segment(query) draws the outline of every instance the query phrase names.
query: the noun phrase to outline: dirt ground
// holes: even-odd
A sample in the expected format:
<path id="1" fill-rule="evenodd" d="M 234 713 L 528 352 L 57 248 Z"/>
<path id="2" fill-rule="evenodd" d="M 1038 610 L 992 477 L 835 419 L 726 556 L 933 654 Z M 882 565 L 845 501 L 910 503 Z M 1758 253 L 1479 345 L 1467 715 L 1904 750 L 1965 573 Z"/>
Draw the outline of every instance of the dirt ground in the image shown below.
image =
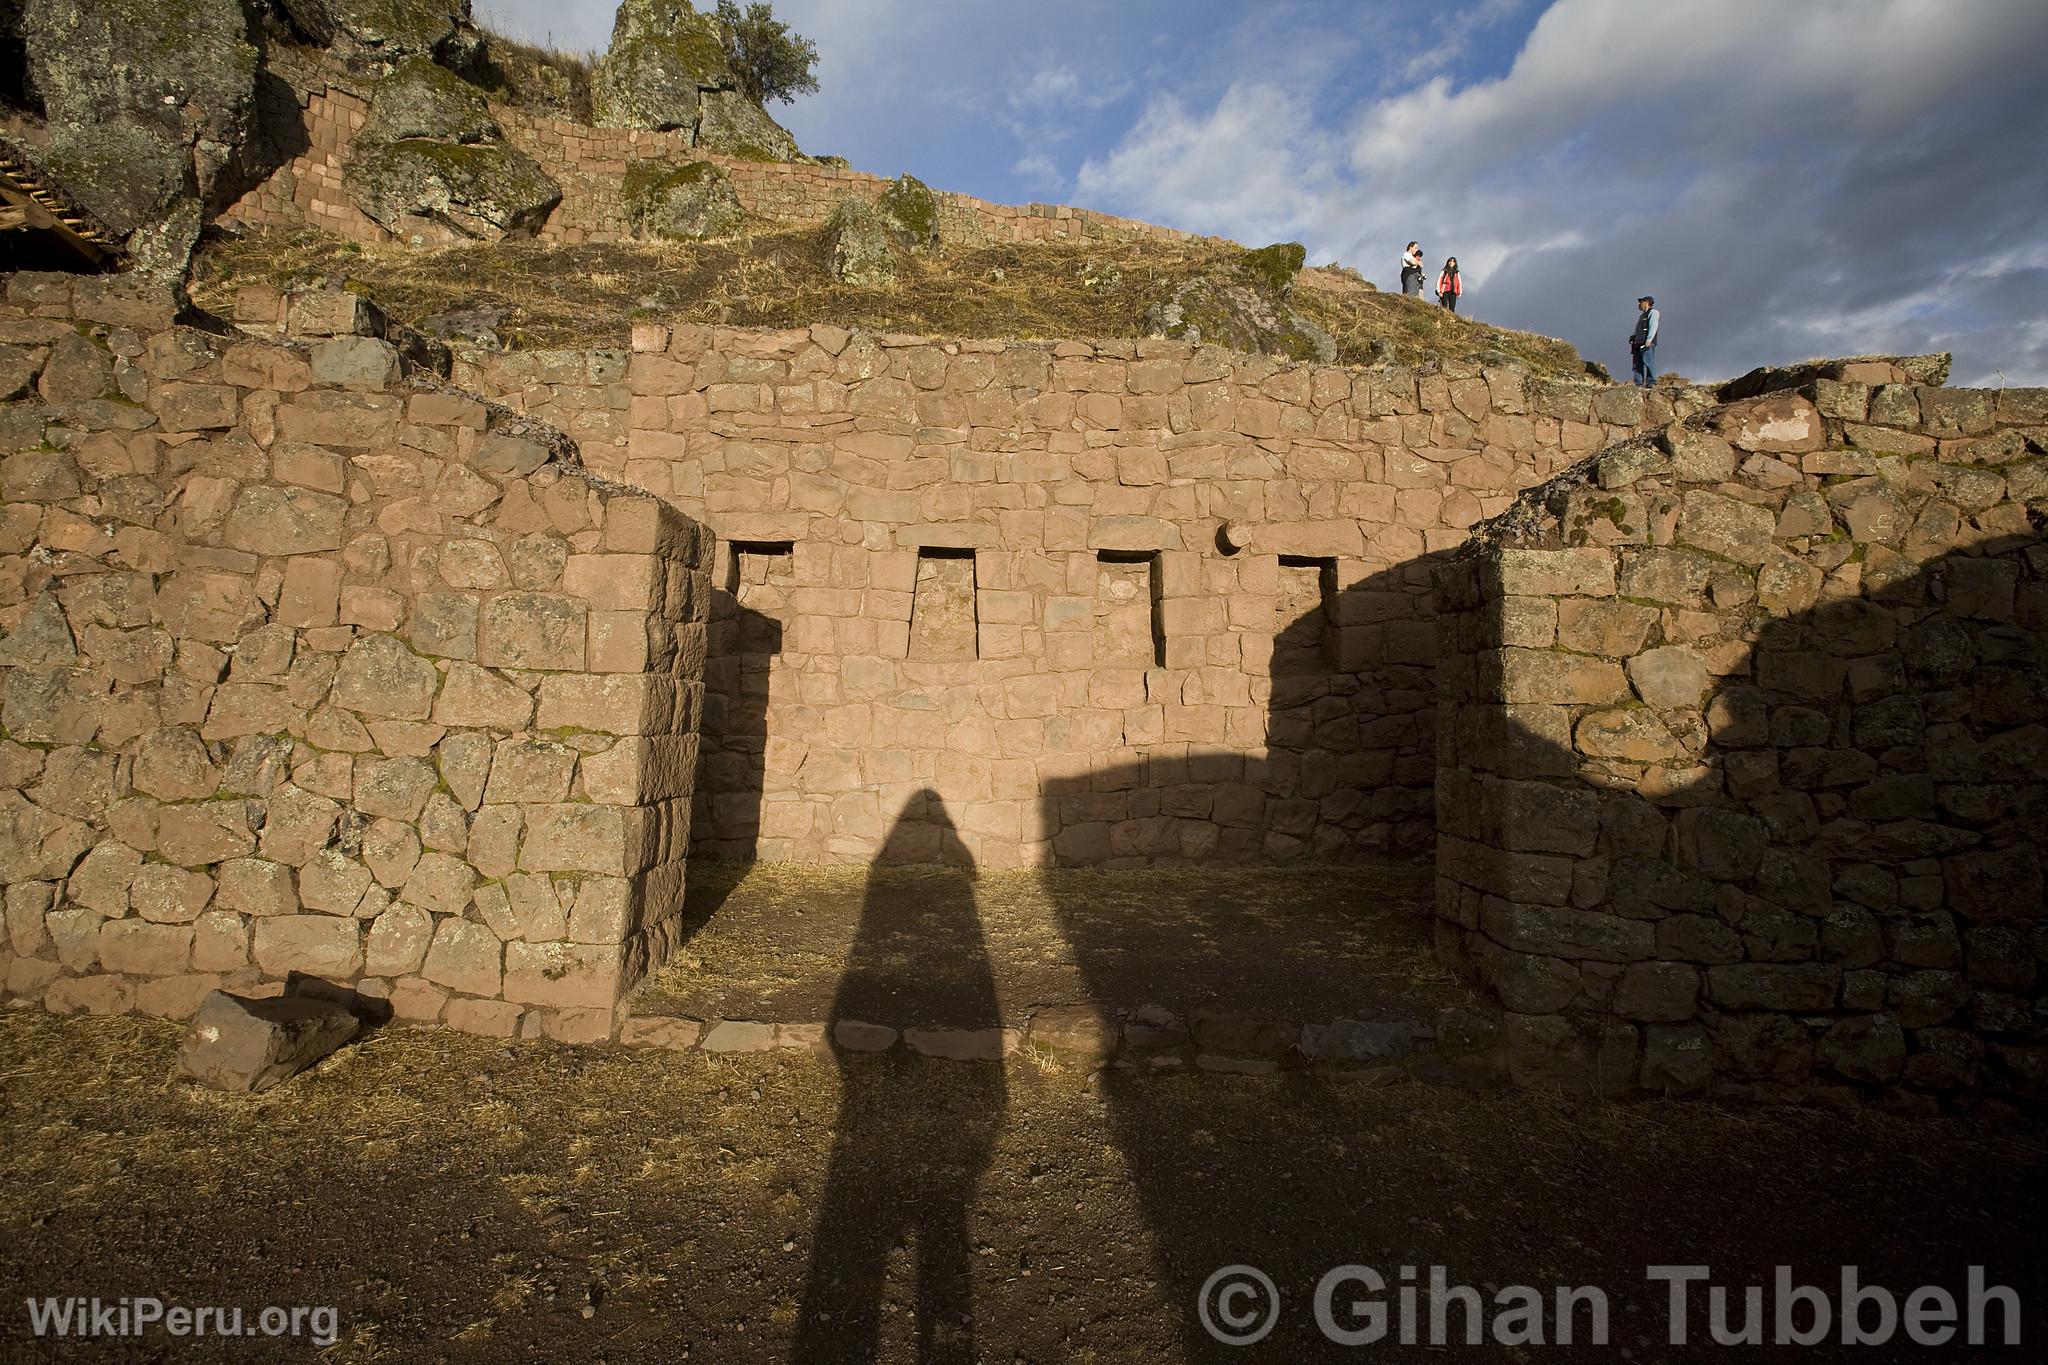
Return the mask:
<path id="1" fill-rule="evenodd" d="M 1653 1264 L 1710 1264 L 1716 1284 L 1764 1283 L 1779 1262 L 1822 1284 L 1853 1262 L 1865 1284 L 1962 1286 L 1973 1263 L 2023 1298 L 2029 1343 L 2044 1329 L 2044 1143 L 2039 1134 L 1855 1114 L 1568 1102 L 1536 1094 L 1335 1086 L 1309 1078 L 1084 1076 L 1017 1059 L 1005 1065 L 777 1053 L 739 1058 L 499 1043 L 421 1030 L 374 1034 L 264 1097 L 224 1097 L 170 1080 L 176 1025 L 12 1013 L 0 1019 L 0 1346 L 4 1360 L 645 1361 L 967 1360 L 1041 1362 L 1409 1360 L 2035 1359 L 2039 1350 L 1668 1347 Z M 1336 1348 L 1319 1335 L 1310 1306 L 1318 1277 L 1341 1264 L 1441 1266 L 1474 1287 L 1601 1285 L 1612 1301 L 1610 1347 Z M 126 1294 L 195 1305 L 332 1305 L 340 1340 L 318 1353 L 305 1340 L 113 1341 L 59 1345 L 30 1337 L 25 1297 Z M 1277 1327 L 1254 1347 L 1225 1349 L 1198 1325 L 1195 1292 L 1221 1266 L 1261 1267 L 1282 1298 Z"/>
<path id="2" fill-rule="evenodd" d="M 1306 1023 L 1346 1018 L 1431 1020 L 1439 1007 L 1472 999 L 1429 952 L 1432 870 L 1426 865 L 1386 862 L 1353 867 L 1104 870 L 1038 869 L 966 872 L 945 867 L 842 867 L 787 864 L 693 864 L 685 906 L 688 940 L 635 996 L 634 1012 L 811 1023 L 866 1008 L 878 1024 L 980 1027 L 1019 1022 L 1040 1005 L 1093 1003 L 1110 1012 L 1155 1004 L 1183 1016 L 1204 1005 Z M 947 914 L 957 904 L 973 925 L 973 941 L 959 944 Z"/>

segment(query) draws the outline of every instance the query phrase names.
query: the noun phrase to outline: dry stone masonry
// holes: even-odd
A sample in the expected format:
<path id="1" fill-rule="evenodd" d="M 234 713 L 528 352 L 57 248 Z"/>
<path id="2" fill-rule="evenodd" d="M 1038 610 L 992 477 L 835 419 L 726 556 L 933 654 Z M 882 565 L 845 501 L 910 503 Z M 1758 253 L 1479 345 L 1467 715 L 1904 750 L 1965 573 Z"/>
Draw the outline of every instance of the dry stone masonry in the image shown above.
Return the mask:
<path id="1" fill-rule="evenodd" d="M 0 332 L 9 402 L 0 411 L 0 731 L 0 881 L 6 884 L 6 991 L 56 1010 L 189 1015 L 214 988 L 261 993 L 296 971 L 386 1002 L 396 1017 L 491 1032 L 605 1036 L 617 998 L 673 942 L 683 889 L 706 632 L 708 536 L 655 498 L 585 473 L 558 432 L 434 381 L 404 378 L 392 344 L 354 331 L 368 312 L 346 292 L 294 295 L 284 341 L 176 327 L 169 299 L 111 280 L 20 274 L 7 280 Z"/>
<path id="2" fill-rule="evenodd" d="M 627 190 L 629 174 L 655 174 L 701 162 L 716 166 L 727 177 L 743 211 L 759 220 L 802 227 L 822 227 L 848 195 L 878 203 L 895 181 L 816 160 L 758 160 L 699 145 L 686 131 L 595 127 L 521 109 L 493 105 L 489 111 L 507 147 L 538 163 L 561 186 L 562 200 L 535 231 L 540 240 L 569 244 L 628 240 L 636 236 L 635 207 Z M 289 136 L 297 153 L 221 213 L 222 222 L 252 228 L 317 227 L 355 241 L 391 241 L 391 233 L 363 213 L 349 191 L 344 171 L 355 138 L 368 120 L 373 87 L 335 72 L 331 78 L 308 76 L 296 91 L 298 129 Z M 940 232 L 948 241 L 1002 243 L 1074 240 L 1107 236 L 1181 240 L 1194 235 L 1091 210 L 1044 204 L 1002 205 L 952 192 L 936 191 Z"/>
<path id="3" fill-rule="evenodd" d="M 1918 1111 L 1970 1093 L 2038 1103 L 2048 1085 L 2048 935 L 2040 851 L 2048 820 L 2048 550 L 2048 390 L 1949 391 L 1923 363 L 1819 364 L 1765 379 L 1784 385 L 1612 447 L 1525 495 L 1440 571 L 1443 650 L 1437 784 L 1440 949 L 1503 1003 L 1506 1060 L 1523 1082 L 1779 1097 L 1866 1094 Z"/>
<path id="4" fill-rule="evenodd" d="M 983 865 L 1361 857 L 1430 847 L 1434 637 L 1427 565 L 1528 485 L 1704 396 L 1531 379 L 1514 370 L 1373 371 L 1283 362 L 1169 341 L 1025 343 L 651 325 L 636 329 L 633 350 L 483 355 L 456 368 L 462 383 L 575 435 L 592 470 L 652 491 L 719 534 L 697 849 L 714 855 L 821 861 L 871 861 L 906 801 L 930 787 L 959 822 L 962 848 Z M 936 857 L 937 826 L 912 834 L 891 856 Z"/>

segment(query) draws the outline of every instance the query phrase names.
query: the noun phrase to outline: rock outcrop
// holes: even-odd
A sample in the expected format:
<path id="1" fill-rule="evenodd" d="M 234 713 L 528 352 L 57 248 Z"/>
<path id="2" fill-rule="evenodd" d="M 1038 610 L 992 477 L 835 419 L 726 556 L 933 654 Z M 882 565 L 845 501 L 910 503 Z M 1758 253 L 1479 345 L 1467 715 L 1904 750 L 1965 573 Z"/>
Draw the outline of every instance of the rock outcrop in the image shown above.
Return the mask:
<path id="1" fill-rule="evenodd" d="M 1182 283 L 1147 313 L 1147 327 L 1154 336 L 1225 346 L 1236 350 L 1330 363 L 1335 357 L 1335 344 L 1328 335 L 1296 314 L 1287 304 L 1288 295 L 1305 259 L 1305 249 L 1297 243 L 1281 243 L 1248 252 L 1224 270 L 1202 274 Z"/>
<path id="2" fill-rule="evenodd" d="M 169 281 L 181 276 L 214 189 L 235 162 L 245 138 L 259 63 L 240 0 L 23 0 L 19 20 L 28 84 L 38 93 L 47 115 L 50 141 L 41 155 L 46 168 L 76 200 L 122 238 L 137 270 Z"/>
<path id="3" fill-rule="evenodd" d="M 292 24 L 307 39 L 354 61 L 393 62 L 408 56 L 429 55 L 453 69 L 467 72 L 475 69 L 483 54 L 483 40 L 472 21 L 470 0 L 276 0 Z"/>
<path id="4" fill-rule="evenodd" d="M 508 233 L 537 228 L 561 199 L 561 187 L 532 159 L 506 144 L 480 92 L 426 57 L 404 58 L 376 88 L 369 120 L 353 140 L 345 177 L 348 192 L 365 214 L 388 230 L 413 241 L 497 240 Z"/>
<path id="5" fill-rule="evenodd" d="M 851 194 L 838 205 L 826 226 L 826 243 L 834 275 L 844 283 L 862 287 L 887 284 L 896 280 L 907 257 L 931 254 L 939 245 L 937 196 L 918 179 L 905 175 L 892 182 L 876 202 Z"/>
<path id="6" fill-rule="evenodd" d="M 796 160 L 801 154 L 792 136 L 742 93 L 727 60 L 717 23 L 712 16 L 695 12 L 686 0 L 623 0 L 618 9 L 611 46 L 597 68 L 592 91 L 594 119 L 601 126 L 687 132 L 696 147 L 761 160 Z"/>
<path id="7" fill-rule="evenodd" d="M 637 236 L 671 240 L 696 240 L 726 235 L 738 229 L 745 217 L 741 202 L 728 174 L 709 161 L 695 161 L 677 165 L 648 162 L 635 163 L 627 168 L 622 193 L 629 219 Z"/>

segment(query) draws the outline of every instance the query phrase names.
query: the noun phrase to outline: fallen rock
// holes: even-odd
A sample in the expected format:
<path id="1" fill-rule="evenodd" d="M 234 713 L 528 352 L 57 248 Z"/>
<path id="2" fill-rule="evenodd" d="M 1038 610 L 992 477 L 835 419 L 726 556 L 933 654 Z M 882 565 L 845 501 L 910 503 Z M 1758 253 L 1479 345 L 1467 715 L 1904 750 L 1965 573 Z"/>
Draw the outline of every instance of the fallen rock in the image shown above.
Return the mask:
<path id="1" fill-rule="evenodd" d="M 843 198 L 826 224 L 825 235 L 833 272 L 842 282 L 859 286 L 886 284 L 896 280 L 906 256 L 929 254 L 937 249 L 940 239 L 937 196 L 918 179 L 905 174 L 891 183 L 874 203 L 851 193 Z"/>
<path id="2" fill-rule="evenodd" d="M 536 229 L 561 200 L 561 187 L 532 159 L 506 144 L 479 91 L 423 57 L 410 57 L 396 64 L 391 74 L 377 85 L 366 124 L 352 141 L 350 156 L 344 168 L 344 186 L 359 208 L 379 225 L 416 244 L 496 240 L 509 233 Z"/>
<path id="3" fill-rule="evenodd" d="M 737 230 L 744 220 L 744 211 L 730 177 L 714 163 L 699 160 L 678 165 L 649 162 L 633 163 L 625 174 L 622 194 L 628 217 L 637 236 L 667 240 L 697 240 L 725 235 Z"/>
<path id="4" fill-rule="evenodd" d="M 396 64 L 392 73 L 376 85 L 368 121 L 359 135 L 382 141 L 425 138 L 468 144 L 499 140 L 502 130 L 492 117 L 481 91 L 425 57 L 409 57 Z"/>
<path id="5" fill-rule="evenodd" d="M 333 1001 L 296 996 L 253 999 L 216 991 L 204 999 L 179 1050 L 180 1071 L 213 1088 L 247 1094 L 267 1089 L 318 1061 L 357 1034 L 358 1020 L 344 1005 Z"/>

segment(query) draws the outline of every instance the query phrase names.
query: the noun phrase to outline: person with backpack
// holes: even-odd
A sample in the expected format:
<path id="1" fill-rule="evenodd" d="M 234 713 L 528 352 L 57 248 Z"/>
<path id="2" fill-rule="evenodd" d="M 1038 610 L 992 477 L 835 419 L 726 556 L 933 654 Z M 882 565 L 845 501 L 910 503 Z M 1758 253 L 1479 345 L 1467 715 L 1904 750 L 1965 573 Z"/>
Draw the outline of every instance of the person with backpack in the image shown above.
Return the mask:
<path id="1" fill-rule="evenodd" d="M 1436 291 L 1439 305 L 1454 313 L 1457 309 L 1457 303 L 1464 290 L 1456 256 L 1446 258 L 1445 265 L 1439 276 Z"/>
<path id="2" fill-rule="evenodd" d="M 1421 297 L 1424 276 L 1423 257 L 1418 242 L 1410 241 L 1402 257 L 1401 276 L 1401 289 L 1404 296 Z"/>
<path id="3" fill-rule="evenodd" d="M 1633 381 L 1638 387 L 1653 388 L 1656 382 L 1655 353 L 1660 334 L 1661 317 L 1652 296 L 1645 295 L 1638 299 L 1639 316 L 1629 339 L 1631 353 Z"/>

